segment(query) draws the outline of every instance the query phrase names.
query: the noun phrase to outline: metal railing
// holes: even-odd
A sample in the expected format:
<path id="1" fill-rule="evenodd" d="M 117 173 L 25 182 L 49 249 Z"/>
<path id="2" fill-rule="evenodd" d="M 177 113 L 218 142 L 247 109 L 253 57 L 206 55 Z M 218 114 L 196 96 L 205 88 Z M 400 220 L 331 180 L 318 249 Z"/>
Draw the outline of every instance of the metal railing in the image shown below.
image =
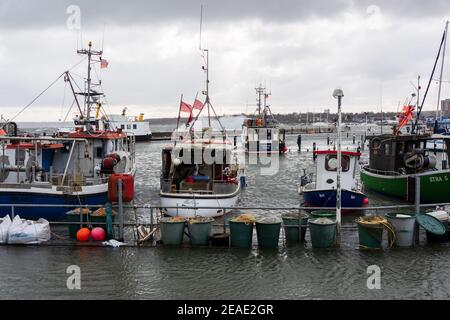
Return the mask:
<path id="1" fill-rule="evenodd" d="M 361 168 L 368 172 L 376 174 L 384 175 L 389 176 L 398 176 L 402 175 L 401 173 L 394 171 L 389 171 L 379 170 L 371 168 L 367 165 L 365 165 Z"/>

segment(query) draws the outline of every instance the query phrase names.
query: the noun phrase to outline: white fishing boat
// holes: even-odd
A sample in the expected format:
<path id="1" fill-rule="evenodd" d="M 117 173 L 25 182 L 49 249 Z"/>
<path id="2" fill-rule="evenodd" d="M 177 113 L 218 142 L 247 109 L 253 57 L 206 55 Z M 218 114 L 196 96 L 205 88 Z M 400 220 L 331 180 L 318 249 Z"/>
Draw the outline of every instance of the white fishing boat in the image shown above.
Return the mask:
<path id="1" fill-rule="evenodd" d="M 240 164 L 239 150 L 236 145 L 227 139 L 226 132 L 215 112 L 209 98 L 208 55 L 208 50 L 203 50 L 206 54 L 206 64 L 203 68 L 206 74 L 205 104 L 196 99 L 192 107 L 181 100 L 180 105 L 180 111 L 189 112 L 190 116 L 185 128 L 179 128 L 180 115 L 179 115 L 176 129 L 173 135 L 171 144 L 162 150 L 162 165 L 160 198 L 163 209 L 166 214 L 172 216 L 195 217 L 193 216 L 212 217 L 223 216 L 238 200 L 241 189 L 241 177 L 244 173 L 244 169 Z M 207 108 L 208 117 L 207 118 L 208 124 L 207 128 L 199 128 L 196 124 L 201 112 Z M 219 131 L 211 129 L 211 112 L 214 113 L 216 121 L 221 127 Z M 193 110 L 199 110 L 194 120 L 193 118 Z"/>
<path id="2" fill-rule="evenodd" d="M 74 92 L 73 77 L 69 71 L 64 73 L 64 80 L 69 84 L 74 96 L 74 103 L 78 106 L 80 113 L 75 130 L 61 130 L 52 136 L 18 136 L 16 123 L 7 122 L 2 125 L 5 134 L 0 137 L 0 204 L 14 204 L 15 208 L 7 207 L 0 207 L 0 217 L 9 214 L 19 214 L 22 218 L 57 220 L 64 219 L 69 207 L 45 207 L 45 205 L 104 205 L 108 200 L 108 182 L 111 174 L 124 174 L 134 176 L 135 170 L 134 147 L 134 137 L 126 134 L 122 129 L 113 130 L 103 130 L 98 127 L 98 123 L 89 115 L 93 104 L 100 104 L 103 94 L 92 89 L 97 85 L 92 82 L 90 72 L 92 64 L 101 62 L 102 51 L 94 51 L 90 42 L 89 48 L 85 50 L 79 50 L 78 53 L 87 56 L 88 66 L 88 74 L 86 79 L 85 92 Z M 79 95 L 84 98 L 84 110 L 79 102 Z"/>
<path id="3" fill-rule="evenodd" d="M 136 141 L 150 141 L 152 138 L 152 132 L 150 127 L 150 123 L 144 119 L 144 114 L 142 113 L 137 116 L 126 116 L 127 108 L 124 108 L 121 114 L 112 114 L 104 115 L 101 119 L 105 124 L 105 129 L 115 129 L 119 128 L 129 134 L 134 135 Z M 99 116 L 97 113 L 97 118 Z"/>
<path id="4" fill-rule="evenodd" d="M 206 207 L 230 208 L 235 206 L 239 196 L 242 171 L 239 166 L 238 149 L 229 141 L 213 135 L 200 137 L 192 133 L 187 138 L 177 142 L 173 145 L 165 147 L 162 152 L 161 199 L 161 206 L 166 208 L 165 213 L 171 216 L 195 217 L 193 216 L 214 217 L 223 215 L 227 210 L 210 208 Z M 194 207 L 197 209 L 188 209 L 184 207 Z"/>
<path id="5" fill-rule="evenodd" d="M 242 128 L 242 139 L 246 153 L 252 154 L 277 154 L 286 153 L 288 149 L 285 142 L 285 130 L 280 128 L 278 123 L 274 118 L 271 112 L 270 106 L 267 104 L 267 100 L 270 94 L 266 92 L 266 88 L 261 85 L 255 89 L 257 94 L 257 105 L 256 114 L 252 117 L 245 119 Z"/>

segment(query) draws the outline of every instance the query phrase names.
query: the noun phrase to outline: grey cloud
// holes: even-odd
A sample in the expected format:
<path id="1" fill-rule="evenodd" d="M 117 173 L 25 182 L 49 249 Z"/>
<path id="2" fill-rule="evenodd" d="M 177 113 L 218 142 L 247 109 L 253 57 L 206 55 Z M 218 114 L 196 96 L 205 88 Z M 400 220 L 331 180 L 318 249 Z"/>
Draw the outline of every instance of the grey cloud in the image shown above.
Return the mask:
<path id="1" fill-rule="evenodd" d="M 199 20 L 200 5 L 205 4 L 207 15 L 210 22 L 214 21 L 258 18 L 268 22 L 282 22 L 306 19 L 312 17 L 321 17 L 330 18 L 341 13 L 352 9 L 359 10 L 364 13 L 369 6 L 374 5 L 378 6 L 383 13 L 393 15 L 401 19 L 439 15 L 446 11 L 450 13 L 450 2 L 446 0 L 423 1 L 419 0 L 399 0 L 395 1 L 385 0 L 262 0 L 169 0 L 161 1 L 131 0 L 127 1 L 115 0 L 101 0 L 97 1 L 83 0 L 0 0 L 0 28 L 29 28 L 36 27 L 40 28 L 64 25 L 67 18 L 66 10 L 69 5 L 79 5 L 82 11 L 82 22 L 84 27 L 102 26 L 106 23 L 122 25 L 131 24 L 149 24 L 177 20 Z"/>
<path id="2" fill-rule="evenodd" d="M 173 0 L 161 1 L 131 0 L 127 1 L 115 0 L 102 0 L 98 1 L 80 0 L 0 0 L 0 28 L 14 28 L 49 27 L 60 25 L 64 25 L 67 18 L 66 10 L 69 5 L 79 5 L 82 12 L 82 23 L 84 27 L 101 26 L 105 23 L 110 24 L 149 24 L 177 20 L 199 20 L 200 5 L 204 3 L 207 17 L 211 22 L 215 21 L 258 18 L 268 22 L 284 22 L 320 16 L 325 17 L 331 17 L 356 5 L 350 0 L 336 0 L 332 1 L 320 0 L 316 1 L 294 0 L 229 0 L 225 1 L 217 0 Z"/>

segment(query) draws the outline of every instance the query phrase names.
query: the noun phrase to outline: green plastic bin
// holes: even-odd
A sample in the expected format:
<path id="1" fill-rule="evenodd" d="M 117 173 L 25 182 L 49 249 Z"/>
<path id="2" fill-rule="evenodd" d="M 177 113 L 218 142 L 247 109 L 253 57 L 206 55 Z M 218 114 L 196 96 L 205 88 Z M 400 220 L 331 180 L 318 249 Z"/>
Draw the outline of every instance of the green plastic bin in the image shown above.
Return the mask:
<path id="1" fill-rule="evenodd" d="M 331 210 L 315 210 L 310 213 L 310 217 L 313 219 L 314 218 L 327 218 L 332 220 L 336 220 L 336 212 Z"/>
<path id="2" fill-rule="evenodd" d="M 447 242 L 449 239 L 449 220 L 447 212 L 440 210 L 442 211 L 437 211 L 425 213 L 427 215 L 429 215 L 440 221 L 445 231 L 443 234 L 432 232 L 431 233 L 428 229 L 426 232 L 426 238 L 428 242 L 432 242 L 437 243 Z"/>
<path id="3" fill-rule="evenodd" d="M 256 220 L 256 225 L 258 244 L 261 247 L 273 248 L 277 248 L 279 244 L 279 240 L 280 230 L 282 220 L 278 218 L 270 217 L 260 218 L 260 219 Z"/>
<path id="4" fill-rule="evenodd" d="M 382 243 L 384 227 L 379 224 L 368 224 L 357 221 L 358 228 L 359 242 L 360 248 L 365 249 L 382 249 Z"/>
<path id="5" fill-rule="evenodd" d="M 254 222 L 244 222 L 229 220 L 230 231 L 231 241 L 231 246 L 236 247 L 247 248 L 252 247 L 253 229 Z"/>
<path id="6" fill-rule="evenodd" d="M 308 223 L 310 232 L 311 242 L 313 248 L 326 248 L 334 246 L 336 243 L 336 226 L 337 222 L 328 218 L 317 218 L 312 220 L 310 219 Z"/>
<path id="7" fill-rule="evenodd" d="M 183 240 L 185 224 L 185 220 L 176 219 L 172 218 L 162 218 L 160 225 L 161 234 L 161 238 L 163 245 L 178 246 L 182 244 Z"/>
<path id="8" fill-rule="evenodd" d="M 307 227 L 309 215 L 305 213 L 295 212 L 288 212 L 282 214 L 283 225 L 286 239 L 286 242 L 295 242 L 304 241 Z"/>
<path id="9" fill-rule="evenodd" d="M 191 244 L 195 246 L 205 246 L 209 245 L 209 236 L 211 232 L 212 228 L 212 224 L 215 220 L 212 218 L 193 218 L 188 221 L 188 227 Z"/>
<path id="10" fill-rule="evenodd" d="M 79 209 L 73 209 L 75 210 L 68 211 L 66 214 L 66 220 L 67 222 L 71 222 L 71 224 L 68 224 L 68 229 L 69 237 L 73 239 L 76 239 L 76 235 L 79 229 L 80 229 L 87 226 L 88 214 L 92 213 L 87 209 L 83 209 L 81 215 L 81 210 Z"/>

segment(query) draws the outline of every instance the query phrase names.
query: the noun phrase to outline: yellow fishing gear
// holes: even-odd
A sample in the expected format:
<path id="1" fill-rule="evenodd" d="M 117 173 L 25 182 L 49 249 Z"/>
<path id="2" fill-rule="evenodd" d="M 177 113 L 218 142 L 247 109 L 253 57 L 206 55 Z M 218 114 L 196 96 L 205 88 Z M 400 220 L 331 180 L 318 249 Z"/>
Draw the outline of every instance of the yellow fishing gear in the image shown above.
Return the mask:
<path id="1" fill-rule="evenodd" d="M 383 230 L 386 230 L 388 234 L 388 248 L 391 248 L 395 242 L 396 237 L 394 228 L 385 217 L 377 216 L 367 216 L 365 217 L 358 217 L 355 221 L 358 225 L 358 230 L 360 245 L 359 243 L 360 249 L 382 249 L 382 240 Z"/>

